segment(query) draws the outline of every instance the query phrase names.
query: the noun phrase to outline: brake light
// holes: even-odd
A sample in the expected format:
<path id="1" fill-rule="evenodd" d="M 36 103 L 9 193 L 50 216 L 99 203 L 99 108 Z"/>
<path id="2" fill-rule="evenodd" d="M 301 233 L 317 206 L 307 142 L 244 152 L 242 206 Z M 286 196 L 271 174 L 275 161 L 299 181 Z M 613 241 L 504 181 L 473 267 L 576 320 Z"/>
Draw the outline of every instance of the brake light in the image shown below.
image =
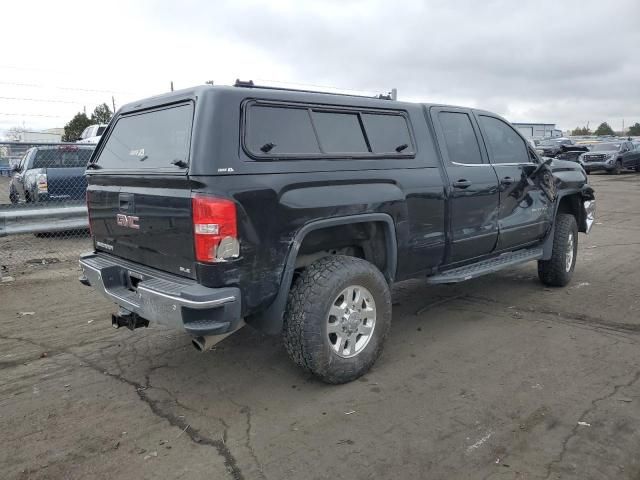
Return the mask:
<path id="1" fill-rule="evenodd" d="M 45 173 L 40 173 L 42 174 L 37 174 L 36 179 L 38 193 L 44 193 L 44 194 L 48 193 L 48 187 L 47 174 Z"/>
<path id="2" fill-rule="evenodd" d="M 237 236 L 237 223 L 236 206 L 234 201 L 201 195 L 195 195 L 192 199 L 192 211 L 196 261 L 212 263 L 225 261 L 239 256 L 239 242 Z"/>

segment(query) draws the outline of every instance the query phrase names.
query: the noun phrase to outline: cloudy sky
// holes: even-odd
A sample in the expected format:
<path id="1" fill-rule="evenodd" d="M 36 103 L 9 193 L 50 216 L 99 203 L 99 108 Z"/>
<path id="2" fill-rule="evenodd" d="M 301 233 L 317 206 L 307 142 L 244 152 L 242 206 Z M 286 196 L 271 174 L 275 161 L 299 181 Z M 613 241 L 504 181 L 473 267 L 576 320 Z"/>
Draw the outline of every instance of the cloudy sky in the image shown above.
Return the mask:
<path id="1" fill-rule="evenodd" d="M 135 99 L 167 91 L 172 79 L 177 89 L 213 80 L 218 84 L 231 84 L 237 77 L 277 85 L 330 87 L 374 94 L 396 87 L 402 100 L 450 103 L 493 110 L 511 120 L 556 123 L 563 129 L 608 121 L 615 130 L 640 120 L 640 0 L 465 1 L 461 0 L 387 1 L 206 0 L 105 2 L 23 0 L 3 2 L 0 32 L 0 130 L 19 125 L 32 129 L 61 126 L 85 106 L 89 114 L 100 102 L 122 104 Z"/>

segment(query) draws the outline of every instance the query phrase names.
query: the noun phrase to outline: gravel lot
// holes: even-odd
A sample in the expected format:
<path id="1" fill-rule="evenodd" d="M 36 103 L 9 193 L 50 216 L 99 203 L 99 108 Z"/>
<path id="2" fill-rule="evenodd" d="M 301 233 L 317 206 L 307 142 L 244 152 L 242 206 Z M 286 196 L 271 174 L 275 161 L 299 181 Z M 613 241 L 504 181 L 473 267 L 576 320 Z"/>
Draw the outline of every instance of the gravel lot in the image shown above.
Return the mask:
<path id="1" fill-rule="evenodd" d="M 111 304 L 77 282 L 77 268 L 71 263 L 30 266 L 11 283 L 0 285 L 0 470 L 6 479 L 175 479 L 375 479 L 545 479 L 640 479 L 640 363 L 638 359 L 640 259 L 639 175 L 627 174 L 619 176 L 591 175 L 599 203 L 598 223 L 589 237 L 582 235 L 574 283 L 564 289 L 547 289 L 538 283 L 534 264 L 454 286 L 429 286 L 423 281 L 405 282 L 394 287 L 394 322 L 385 352 L 369 375 L 349 385 L 327 386 L 300 372 L 287 359 L 279 338 L 267 337 L 246 328 L 203 355 L 196 352 L 185 335 L 160 328 L 114 331 L 110 325 Z"/>

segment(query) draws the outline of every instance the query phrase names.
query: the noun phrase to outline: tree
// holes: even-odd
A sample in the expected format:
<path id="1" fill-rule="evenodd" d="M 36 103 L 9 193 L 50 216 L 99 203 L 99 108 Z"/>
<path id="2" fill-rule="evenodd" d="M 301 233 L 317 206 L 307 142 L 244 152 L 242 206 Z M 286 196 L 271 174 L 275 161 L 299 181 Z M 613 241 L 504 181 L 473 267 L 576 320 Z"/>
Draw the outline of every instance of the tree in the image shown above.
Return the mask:
<path id="1" fill-rule="evenodd" d="M 95 108 L 91 116 L 91 122 L 94 124 L 108 124 L 112 117 L 113 113 L 109 107 L 106 103 L 102 103 Z"/>
<path id="2" fill-rule="evenodd" d="M 575 136 L 586 135 L 591 135 L 591 131 L 585 126 L 583 127 L 576 127 L 571 133 L 571 135 L 577 135 Z"/>
<path id="3" fill-rule="evenodd" d="M 636 122 L 635 124 L 629 127 L 628 131 L 628 135 L 631 136 L 640 136 L 640 123 Z"/>
<path id="4" fill-rule="evenodd" d="M 81 113 L 79 112 L 65 125 L 64 130 L 64 134 L 62 140 L 66 142 L 73 142 L 77 141 L 80 137 L 82 133 L 85 128 L 93 123 L 91 119 L 89 119 L 85 113 Z"/>
<path id="5" fill-rule="evenodd" d="M 22 141 L 23 135 L 23 133 L 27 130 L 23 127 L 17 126 L 15 126 L 8 129 L 5 135 L 8 141 L 13 141 L 17 142 Z"/>
<path id="6" fill-rule="evenodd" d="M 598 136 L 613 135 L 615 134 L 613 130 L 607 122 L 602 122 L 598 127 L 594 133 L 594 134 Z"/>

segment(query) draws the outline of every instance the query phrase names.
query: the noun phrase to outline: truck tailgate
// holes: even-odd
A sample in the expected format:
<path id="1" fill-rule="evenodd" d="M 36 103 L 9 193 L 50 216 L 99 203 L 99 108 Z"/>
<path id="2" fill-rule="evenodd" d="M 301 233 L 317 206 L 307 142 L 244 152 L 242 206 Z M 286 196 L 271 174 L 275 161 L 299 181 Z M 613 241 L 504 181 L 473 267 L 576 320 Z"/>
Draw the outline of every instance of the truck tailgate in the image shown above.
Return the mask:
<path id="1" fill-rule="evenodd" d="M 195 279 L 193 229 L 191 215 L 191 192 L 187 178 L 183 178 L 183 188 L 153 188 L 147 185 L 143 188 L 132 186 L 113 186 L 94 184 L 86 191 L 92 232 L 97 249 L 147 266 Z M 147 179 L 138 179 L 138 183 L 147 183 Z"/>

